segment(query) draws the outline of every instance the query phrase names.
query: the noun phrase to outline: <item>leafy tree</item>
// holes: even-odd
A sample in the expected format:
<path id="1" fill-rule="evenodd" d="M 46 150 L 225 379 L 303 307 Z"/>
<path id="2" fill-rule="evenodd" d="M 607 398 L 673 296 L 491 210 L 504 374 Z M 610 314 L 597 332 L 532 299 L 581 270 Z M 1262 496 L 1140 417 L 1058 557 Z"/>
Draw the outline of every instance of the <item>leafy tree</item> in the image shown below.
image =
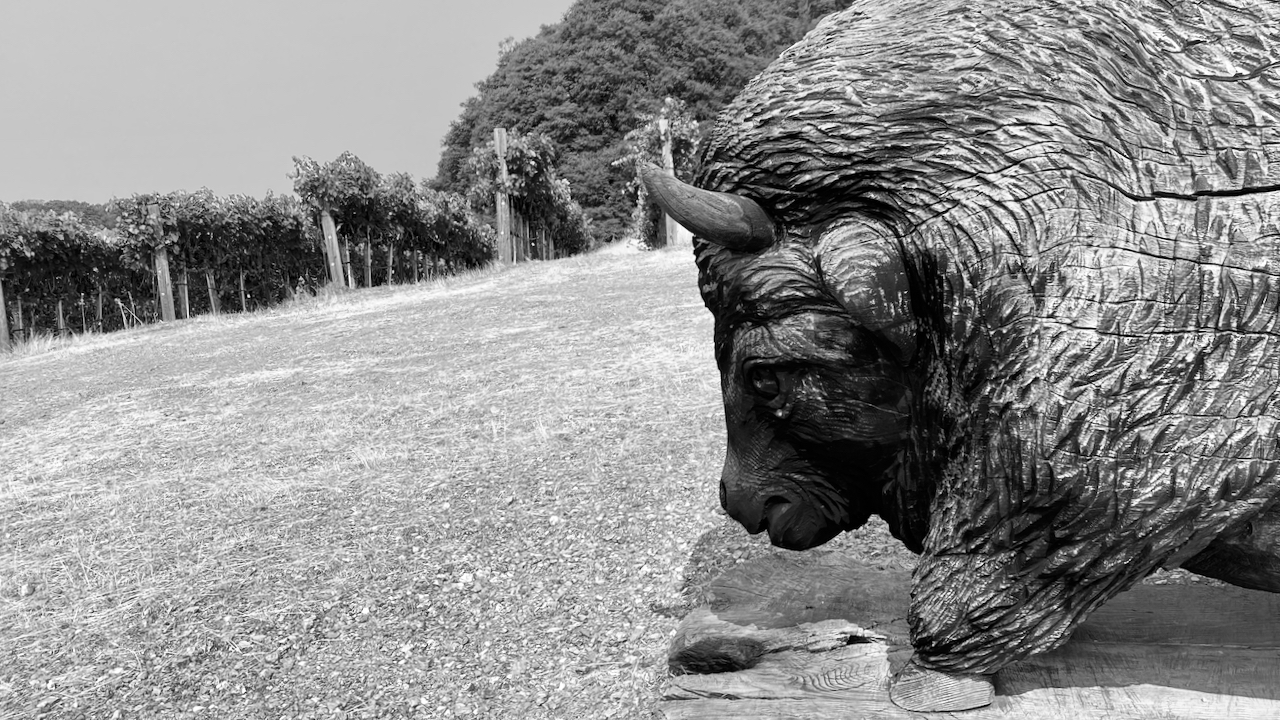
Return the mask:
<path id="1" fill-rule="evenodd" d="M 494 73 L 477 85 L 478 95 L 467 101 L 444 139 L 441 158 L 432 187 L 466 193 L 468 186 L 466 167 L 472 148 L 486 144 L 497 125 L 529 134 L 543 133 L 560 149 L 559 174 L 569 181 L 599 241 L 626 236 L 631 224 L 634 173 L 628 163 L 616 163 L 631 152 L 624 136 L 660 110 L 667 96 L 684 101 L 693 119 L 705 123 L 752 78 L 823 15 L 849 5 L 843 0 L 577 0 L 558 24 L 545 26 L 537 36 L 514 44 L 501 57 Z"/>

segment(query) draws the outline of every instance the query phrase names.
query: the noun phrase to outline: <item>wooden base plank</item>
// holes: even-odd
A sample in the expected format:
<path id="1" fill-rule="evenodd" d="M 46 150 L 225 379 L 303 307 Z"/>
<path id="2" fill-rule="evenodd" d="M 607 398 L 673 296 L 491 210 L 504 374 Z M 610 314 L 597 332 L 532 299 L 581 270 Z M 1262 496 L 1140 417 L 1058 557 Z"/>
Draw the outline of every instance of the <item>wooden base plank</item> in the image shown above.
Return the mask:
<path id="1" fill-rule="evenodd" d="M 894 705 L 888 696 L 889 678 L 911 657 L 905 620 L 910 586 L 909 573 L 870 566 L 832 553 L 807 553 L 754 560 L 726 573 L 712 585 L 709 603 L 686 617 L 671 647 L 672 672 L 659 708 L 669 720 L 731 718 L 882 718 L 892 720 L 923 717 Z M 1280 595 L 1242 589 L 1195 586 L 1140 586 L 1118 597 L 1096 612 L 1064 647 L 1008 667 L 994 678 L 995 697 L 989 707 L 924 715 L 978 720 L 1033 717 L 1078 720 L 1118 718 L 1280 718 Z"/>

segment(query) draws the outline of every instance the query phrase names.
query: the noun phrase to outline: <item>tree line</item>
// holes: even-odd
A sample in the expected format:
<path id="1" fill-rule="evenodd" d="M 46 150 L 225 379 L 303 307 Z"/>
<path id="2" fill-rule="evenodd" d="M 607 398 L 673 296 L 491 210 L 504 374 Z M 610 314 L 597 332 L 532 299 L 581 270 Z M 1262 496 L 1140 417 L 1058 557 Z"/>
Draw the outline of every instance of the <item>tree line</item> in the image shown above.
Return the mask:
<path id="1" fill-rule="evenodd" d="M 632 163 L 638 138 L 627 136 L 664 111 L 667 97 L 679 101 L 687 123 L 696 123 L 693 145 L 702 139 L 718 111 L 784 49 L 801 38 L 822 16 L 849 6 L 848 0 L 577 0 L 558 23 L 544 26 L 535 37 L 505 45 L 494 73 L 477 85 L 477 94 L 467 101 L 445 137 L 433 188 L 465 193 L 469 184 L 468 165 L 474 148 L 484 146 L 496 126 L 545 137 L 559 149 L 557 172 L 570 184 L 590 223 L 595 243 L 636 236 L 637 187 Z M 686 173 L 677 157 L 677 174 Z"/>

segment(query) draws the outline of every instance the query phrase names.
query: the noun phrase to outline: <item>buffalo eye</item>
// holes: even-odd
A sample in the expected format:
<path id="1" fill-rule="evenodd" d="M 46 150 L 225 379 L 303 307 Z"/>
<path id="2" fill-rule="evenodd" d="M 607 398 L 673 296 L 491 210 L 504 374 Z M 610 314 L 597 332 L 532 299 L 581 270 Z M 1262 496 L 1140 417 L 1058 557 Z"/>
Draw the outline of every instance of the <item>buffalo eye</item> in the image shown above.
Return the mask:
<path id="1" fill-rule="evenodd" d="M 767 402 L 776 399 L 783 389 L 777 370 L 768 366 L 757 365 L 748 371 L 747 379 L 749 386 L 754 394 Z"/>

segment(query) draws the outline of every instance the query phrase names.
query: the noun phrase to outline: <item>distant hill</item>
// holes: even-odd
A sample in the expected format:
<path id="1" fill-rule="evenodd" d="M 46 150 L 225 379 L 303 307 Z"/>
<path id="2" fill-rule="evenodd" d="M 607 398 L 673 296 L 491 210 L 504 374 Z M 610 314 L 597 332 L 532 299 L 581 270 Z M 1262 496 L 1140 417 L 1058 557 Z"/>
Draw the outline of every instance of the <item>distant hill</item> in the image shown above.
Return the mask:
<path id="1" fill-rule="evenodd" d="M 593 220 L 597 240 L 607 241 L 623 235 L 631 210 L 624 191 L 631 173 L 609 164 L 623 154 L 622 137 L 636 126 L 637 115 L 655 112 L 667 96 L 685 101 L 698 121 L 709 120 L 753 77 L 826 14 L 846 7 L 850 0 L 577 0 L 559 23 L 544 26 L 538 35 L 506 48 L 493 75 L 477 84 L 479 94 L 468 100 L 447 134 L 434 184 L 441 189 L 464 191 L 459 170 L 473 147 L 490 139 L 495 126 L 547 133 L 561 150 L 560 173 L 570 181 L 574 196 Z"/>
<path id="2" fill-rule="evenodd" d="M 88 225 L 98 228 L 115 228 L 116 215 L 108 210 L 106 204 L 97 204 L 71 200 L 23 200 L 9 204 L 12 208 L 19 211 L 34 212 L 50 211 L 59 214 L 70 212 L 77 214 Z"/>

